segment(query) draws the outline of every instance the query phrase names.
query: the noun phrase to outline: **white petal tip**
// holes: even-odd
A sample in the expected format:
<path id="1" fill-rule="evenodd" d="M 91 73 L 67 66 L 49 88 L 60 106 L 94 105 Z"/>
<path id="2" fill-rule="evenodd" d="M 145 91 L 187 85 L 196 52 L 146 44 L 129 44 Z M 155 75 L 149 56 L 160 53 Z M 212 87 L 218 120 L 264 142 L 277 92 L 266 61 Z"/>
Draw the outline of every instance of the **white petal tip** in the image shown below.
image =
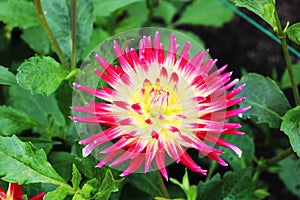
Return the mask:
<path id="1" fill-rule="evenodd" d="M 69 116 L 70 119 L 75 122 L 79 122 L 77 121 L 75 116 Z"/>
<path id="2" fill-rule="evenodd" d="M 92 151 L 92 150 L 88 145 L 86 146 L 82 149 L 82 155 L 83 157 L 87 157 Z M 90 148 L 90 149 L 89 150 L 89 148 Z"/>
<path id="3" fill-rule="evenodd" d="M 100 162 L 94 167 L 98 168 L 102 168 L 104 165 L 104 164 Z"/>
<path id="4" fill-rule="evenodd" d="M 235 152 L 240 159 L 242 156 L 242 150 L 239 149 L 235 151 Z"/>
<path id="5" fill-rule="evenodd" d="M 74 81 L 73 85 L 75 88 L 79 88 L 81 86 L 75 82 Z"/>
<path id="6" fill-rule="evenodd" d="M 119 175 L 122 177 L 128 176 L 130 173 L 126 171 L 123 172 Z"/>

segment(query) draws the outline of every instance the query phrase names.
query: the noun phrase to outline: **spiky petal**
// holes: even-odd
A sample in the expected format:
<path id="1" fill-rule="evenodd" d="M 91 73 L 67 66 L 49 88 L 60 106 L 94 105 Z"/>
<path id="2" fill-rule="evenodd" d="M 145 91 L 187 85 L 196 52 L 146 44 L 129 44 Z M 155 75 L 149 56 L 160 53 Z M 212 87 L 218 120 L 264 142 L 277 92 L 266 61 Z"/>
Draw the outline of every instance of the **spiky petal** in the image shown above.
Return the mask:
<path id="1" fill-rule="evenodd" d="M 94 89 L 75 83 L 76 88 L 107 102 L 104 103 L 89 102 L 87 106 L 73 106 L 73 110 L 90 114 L 89 116 L 74 116 L 70 117 L 73 121 L 94 124 L 100 124 L 110 127 L 105 130 L 80 141 L 80 144 L 86 145 L 83 151 L 84 156 L 89 155 L 95 147 L 114 141 L 110 146 L 100 152 L 105 155 L 97 166 L 101 167 L 105 165 L 116 166 L 129 160 L 128 165 L 121 175 L 125 176 L 134 172 L 144 164 L 144 172 L 148 172 L 154 164 L 166 179 L 168 179 L 166 168 L 166 155 L 175 161 L 180 162 L 191 170 L 199 173 L 206 174 L 206 170 L 204 170 L 194 162 L 185 150 L 192 148 L 223 165 L 228 165 L 219 155 L 223 152 L 209 145 L 214 144 L 232 149 L 240 157 L 242 152 L 239 148 L 219 137 L 222 134 L 233 134 L 240 135 L 244 133 L 235 130 L 241 126 L 236 123 L 224 122 L 222 121 L 247 111 L 249 107 L 227 110 L 231 107 L 236 106 L 246 98 L 233 98 L 242 90 L 244 84 L 231 91 L 228 91 L 238 83 L 238 79 L 230 81 L 231 73 L 223 73 L 228 66 L 224 66 L 217 70 L 212 70 L 217 60 L 210 59 L 204 60 L 209 51 L 199 52 L 191 59 L 189 52 L 190 45 L 188 41 L 179 54 L 174 34 L 170 38 L 170 45 L 165 56 L 164 47 L 160 40 L 160 35 L 157 31 L 154 38 L 154 48 L 150 37 L 143 37 L 140 41 L 138 51 L 126 48 L 125 53 L 116 40 L 113 44 L 113 50 L 121 66 L 113 66 L 100 55 L 95 56 L 102 68 L 94 70 L 98 76 L 109 84 L 111 88 Z"/>

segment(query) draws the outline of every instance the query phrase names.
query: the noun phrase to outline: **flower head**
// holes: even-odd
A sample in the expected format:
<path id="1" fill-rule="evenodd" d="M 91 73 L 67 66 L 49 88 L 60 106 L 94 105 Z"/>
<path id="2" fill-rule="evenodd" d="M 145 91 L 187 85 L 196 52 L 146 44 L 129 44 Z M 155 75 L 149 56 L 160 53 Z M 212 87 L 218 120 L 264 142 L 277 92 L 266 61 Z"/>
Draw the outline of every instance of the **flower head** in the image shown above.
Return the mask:
<path id="1" fill-rule="evenodd" d="M 22 187 L 22 186 L 17 183 L 9 183 L 8 191 L 5 194 L 5 192 L 1 187 L 0 190 L 0 200 L 23 200 Z M 29 199 L 30 200 L 42 200 L 44 195 L 47 193 L 43 192 Z"/>
<path id="2" fill-rule="evenodd" d="M 138 50 L 126 48 L 125 53 L 115 40 L 113 49 L 120 65 L 114 66 L 97 54 L 96 58 L 103 70 L 95 69 L 95 73 L 103 80 L 108 83 L 110 87 L 102 86 L 101 90 L 74 83 L 74 87 L 103 100 L 102 102 L 88 102 L 86 106 L 72 106 L 73 110 L 90 114 L 89 116 L 71 116 L 72 121 L 108 126 L 108 129 L 81 140 L 79 144 L 86 145 L 83 150 L 83 155 L 87 157 L 96 147 L 106 144 L 112 144 L 100 152 L 106 156 L 97 164 L 98 168 L 105 165 L 116 166 L 128 160 L 128 165 L 121 175 L 125 176 L 134 172 L 143 166 L 144 172 L 148 172 L 152 166 L 156 166 L 167 180 L 166 159 L 169 158 L 184 165 L 193 171 L 206 174 L 206 170 L 202 169 L 194 162 L 186 151 L 189 148 L 195 149 L 204 155 L 216 161 L 222 165 L 228 165 L 218 156 L 223 152 L 211 146 L 215 144 L 232 149 L 240 157 L 242 151 L 237 147 L 221 138 L 219 134 L 243 134 L 235 129 L 240 127 L 238 123 L 223 122 L 224 119 L 230 118 L 249 109 L 248 107 L 228 110 L 226 109 L 240 103 L 244 98 L 233 98 L 242 90 L 244 84 L 231 91 L 227 91 L 238 83 L 238 79 L 230 81 L 231 73 L 223 73 L 225 66 L 217 70 L 212 70 L 217 60 L 210 59 L 204 60 L 209 51 L 199 52 L 190 59 L 190 42 L 186 43 L 178 56 L 177 52 L 179 47 L 176 43 L 175 34 L 171 34 L 169 47 L 166 54 L 163 45 L 160 41 L 160 34 L 156 32 L 153 45 L 150 37 L 143 37 L 140 41 Z"/>

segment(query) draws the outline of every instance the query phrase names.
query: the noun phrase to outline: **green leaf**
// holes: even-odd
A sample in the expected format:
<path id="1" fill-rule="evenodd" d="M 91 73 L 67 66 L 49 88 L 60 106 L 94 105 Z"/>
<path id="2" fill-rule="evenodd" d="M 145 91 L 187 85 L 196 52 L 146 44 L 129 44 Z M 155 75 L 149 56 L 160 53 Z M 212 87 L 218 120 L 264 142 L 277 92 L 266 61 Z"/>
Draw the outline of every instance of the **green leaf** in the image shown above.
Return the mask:
<path id="1" fill-rule="evenodd" d="M 15 75 L 8 70 L 8 68 L 6 68 L 0 65 L 0 84 L 5 85 L 17 85 L 16 79 Z"/>
<path id="2" fill-rule="evenodd" d="M 146 19 L 145 14 L 144 16 L 140 18 L 140 19 L 136 16 L 130 16 L 126 18 L 123 19 L 118 25 L 115 30 L 115 33 L 120 33 L 131 29 L 135 29 L 141 27 L 145 23 Z M 138 12 L 141 12 L 141 10 L 138 10 Z M 138 18 L 139 20 L 135 20 Z"/>
<path id="3" fill-rule="evenodd" d="M 98 171 L 99 169 L 94 166 L 100 161 L 97 161 L 93 156 L 83 157 L 82 156 L 82 145 L 81 145 L 77 142 L 75 142 L 72 146 L 72 153 L 71 153 L 76 159 L 75 163 L 81 173 L 82 171 L 83 175 L 89 179 L 95 178 L 94 177 L 97 172 L 98 175 Z M 76 131 L 75 128 L 74 131 Z M 73 133 L 74 135 L 74 132 Z"/>
<path id="4" fill-rule="evenodd" d="M 104 200 L 109 199 L 110 196 L 112 192 L 117 192 L 123 183 L 125 179 L 126 178 L 118 179 L 120 180 L 115 180 L 112 173 L 110 169 L 107 170 L 101 185 L 95 197 L 95 199 L 99 199 Z"/>
<path id="5" fill-rule="evenodd" d="M 46 20 L 62 50 L 65 55 L 69 60 L 70 62 L 71 52 L 71 27 L 70 14 L 68 6 L 66 0 L 53 0 L 49 1 L 41 1 L 42 5 L 45 15 Z"/>
<path id="6" fill-rule="evenodd" d="M 45 183 L 49 183 L 61 186 L 66 190 L 70 189 L 66 183 L 55 171 L 51 165 L 47 162 L 47 158 L 45 153 L 42 149 L 38 150 L 30 143 L 25 143 L 23 142 L 15 136 L 9 137 L 4 137 L 0 136 L 0 165 L 1 167 L 0 176 L 3 176 L 3 180 L 10 182 L 16 182 L 20 184 L 38 183 L 40 182 Z"/>
<path id="7" fill-rule="evenodd" d="M 69 116 L 71 112 L 70 107 L 70 106 L 72 103 L 72 95 L 73 89 L 74 88 L 70 87 L 70 82 L 68 81 L 63 81 L 59 88 L 58 89 L 55 93 L 55 98 L 57 101 L 57 105 L 58 103 L 59 108 L 64 116 Z"/>
<path id="8" fill-rule="evenodd" d="M 151 195 L 153 198 L 157 196 L 163 196 L 163 194 L 158 184 L 157 185 L 158 181 L 156 172 L 149 172 L 145 174 L 131 174 L 128 178 L 129 183 L 140 190 Z"/>
<path id="9" fill-rule="evenodd" d="M 3 136 L 10 136 L 14 134 L 18 133 L 24 130 L 29 129 L 37 125 L 37 123 L 33 120 L 25 113 L 21 111 L 15 109 L 11 107 L 1 106 L 0 109 L 0 134 Z"/>
<path id="10" fill-rule="evenodd" d="M 42 192 L 43 191 L 49 191 L 47 190 L 43 187 L 42 186 L 43 184 L 42 183 L 31 183 L 33 184 L 22 185 L 22 190 L 24 195 L 25 193 L 27 196 L 28 197 L 32 197 Z M 57 186 L 50 184 L 47 185 L 55 186 L 56 189 Z M 24 197 L 23 200 L 26 200 Z M 44 182 L 44 184 L 44 186 L 45 184 Z"/>
<path id="11" fill-rule="evenodd" d="M 115 1 L 107 0 L 95 0 L 95 4 L 94 13 L 96 16 L 108 16 L 113 12 L 118 9 L 130 4 L 137 2 L 140 2 L 144 0 L 113 0 Z"/>
<path id="12" fill-rule="evenodd" d="M 239 7 L 243 7 L 253 12 L 259 16 L 269 24 L 272 28 L 276 27 L 275 12 L 275 0 L 271 0 L 274 2 L 272 2 L 269 0 L 229 0 L 232 2 L 237 6 Z"/>
<path id="13" fill-rule="evenodd" d="M 221 178 L 220 174 L 217 174 L 210 179 L 204 182 L 202 181 L 200 181 L 197 187 L 198 191 L 198 195 L 201 199 L 202 200 L 218 199 L 222 199 L 222 186 L 223 182 Z"/>
<path id="14" fill-rule="evenodd" d="M 70 61 L 72 50 L 72 14 L 72 1 L 60 0 L 52 0 L 50 1 L 42 1 L 43 10 L 47 13 L 45 16 L 48 23 L 63 52 L 66 57 Z M 93 16 L 93 0 L 77 0 L 76 3 L 76 53 L 77 61 L 82 55 L 89 42 L 92 33 L 94 17 Z"/>
<path id="15" fill-rule="evenodd" d="M 175 179 L 174 178 L 170 178 L 170 181 L 175 184 L 179 186 L 185 193 L 187 197 L 188 200 L 196 200 L 197 198 L 197 187 L 194 185 L 191 186 L 189 182 L 188 174 L 187 170 L 186 170 L 184 175 L 182 179 L 182 183 L 181 183 Z"/>
<path id="16" fill-rule="evenodd" d="M 64 178 L 65 181 L 69 181 L 71 179 L 72 175 L 72 165 L 75 161 L 75 158 L 70 153 L 66 152 L 58 151 L 54 151 L 56 152 L 52 152 L 49 156 L 49 161 L 60 176 Z"/>
<path id="17" fill-rule="evenodd" d="M 178 30 L 179 32 L 186 35 L 195 41 L 189 41 L 192 43 L 196 42 L 197 43 L 202 47 L 204 48 L 202 49 L 206 49 L 205 44 L 201 39 L 200 37 L 199 39 L 199 36 L 192 32 L 183 30 Z"/>
<path id="18" fill-rule="evenodd" d="M 222 199 L 240 199 L 238 200 L 247 199 L 256 199 L 254 195 L 254 191 L 255 187 L 252 181 L 252 179 L 251 172 L 252 172 L 251 168 L 248 168 L 243 170 L 235 172 L 227 172 L 223 177 L 222 195 Z"/>
<path id="19" fill-rule="evenodd" d="M 88 181 L 84 184 L 82 188 L 83 196 L 86 198 L 91 198 L 97 191 L 98 186 L 99 188 L 99 184 L 96 178 L 95 178 L 93 179 L 92 179 Z"/>
<path id="20" fill-rule="evenodd" d="M 258 199 L 264 199 L 269 196 L 270 196 L 270 193 L 264 189 L 257 189 L 257 191 L 256 189 L 254 193 L 255 195 Z"/>
<path id="21" fill-rule="evenodd" d="M 290 110 L 284 115 L 282 119 L 282 123 L 280 129 L 282 131 L 289 137 L 290 143 L 294 151 L 300 158 L 300 106 L 298 106 Z"/>
<path id="22" fill-rule="evenodd" d="M 87 199 L 83 196 L 82 191 L 78 190 L 73 197 L 72 200 L 85 200 Z"/>
<path id="23" fill-rule="evenodd" d="M 300 159 L 293 155 L 290 156 L 279 162 L 279 164 L 282 168 L 282 170 L 279 174 L 279 177 L 283 182 L 288 190 L 290 190 L 293 194 L 299 198 L 300 198 L 300 190 L 299 185 L 300 181 L 299 176 L 300 178 Z"/>
<path id="24" fill-rule="evenodd" d="M 1 0 L 0 3 L 0 21 L 1 21 L 13 27 L 27 28 L 31 26 L 34 26 L 39 24 L 39 20 L 33 2 L 24 0 L 15 1 L 9 0 Z"/>
<path id="25" fill-rule="evenodd" d="M 201 200 L 220 199 L 224 199 L 229 200 L 233 199 L 246 200 L 253 199 L 251 200 L 257 199 L 254 194 L 254 190 L 255 188 L 251 178 L 251 169 L 247 168 L 239 171 L 234 172 L 228 171 L 230 172 L 225 173 L 222 179 L 218 173 L 211 179 L 205 182 L 200 181 L 198 185 L 198 196 L 201 197 Z"/>
<path id="26" fill-rule="evenodd" d="M 287 32 L 288 38 L 295 43 L 299 45 L 300 45 L 300 22 L 299 22 L 297 23 L 296 23 L 292 25 L 289 28 L 288 26 Z"/>
<path id="27" fill-rule="evenodd" d="M 170 24 L 171 24 L 173 18 L 177 11 L 174 5 L 173 4 L 166 1 L 161 1 L 158 6 L 156 10 L 155 11 L 154 16 L 160 16 L 164 21 L 167 25 Z"/>
<path id="28" fill-rule="evenodd" d="M 31 142 L 34 146 L 35 147 L 38 149 L 43 149 L 47 155 L 48 153 L 49 155 L 49 153 L 55 144 L 56 145 L 62 144 L 62 142 L 53 140 L 39 138 L 33 137 L 20 137 L 21 140 L 25 142 Z"/>
<path id="29" fill-rule="evenodd" d="M 186 8 L 183 12 L 181 17 L 176 23 L 177 25 L 186 24 L 200 25 L 218 27 L 222 26 L 225 23 L 230 21 L 234 15 L 233 12 L 218 0 L 209 0 L 211 1 L 203 0 L 196 0 Z"/>
<path id="30" fill-rule="evenodd" d="M 247 99 L 239 105 L 242 107 L 251 106 L 251 109 L 246 112 L 242 114 L 242 118 L 251 118 L 254 122 L 259 123 L 268 123 L 269 127 L 274 128 L 279 128 L 281 121 L 281 116 L 283 116 L 286 111 L 290 109 L 290 105 L 287 99 L 283 93 L 274 81 L 267 77 L 267 78 L 261 75 L 253 73 L 250 73 L 245 76 L 243 76 L 240 82 L 242 84 L 246 84 L 245 88 L 239 93 L 239 96 L 243 96 Z"/>
<path id="31" fill-rule="evenodd" d="M 83 58 L 84 58 L 89 55 L 94 48 L 98 45 L 99 45 L 106 39 L 110 37 L 110 36 L 106 31 L 101 28 L 94 28 L 92 34 L 89 44 L 87 47 L 85 53 L 84 51 Z"/>
<path id="32" fill-rule="evenodd" d="M 83 58 L 81 57 L 88 46 L 92 34 L 93 28 L 94 15 L 93 14 L 94 0 L 77 0 L 76 3 L 77 3 L 76 8 L 76 53 L 77 59 Z"/>
<path id="33" fill-rule="evenodd" d="M 63 187 L 60 186 L 55 189 L 55 190 L 51 192 L 46 192 L 48 193 L 44 196 L 43 200 L 61 200 L 65 199 L 68 195 L 72 195 L 74 193 L 72 192 L 67 190 Z"/>
<path id="34" fill-rule="evenodd" d="M 65 132 L 63 129 L 65 126 L 65 121 L 64 117 L 58 107 L 57 102 L 53 95 L 48 97 L 41 95 L 31 95 L 29 91 L 22 88 L 13 86 L 9 88 L 10 104 L 16 109 L 25 113 L 29 116 L 31 120 L 36 122 L 39 126 L 33 126 L 34 129 L 45 137 L 51 138 L 52 137 L 56 137 L 65 138 Z"/>
<path id="35" fill-rule="evenodd" d="M 86 200 L 86 199 L 81 192 L 82 191 L 77 191 L 73 197 L 72 200 Z"/>
<path id="36" fill-rule="evenodd" d="M 115 29 L 115 33 L 118 33 L 129 30 L 130 29 L 138 28 L 144 25 L 144 24 L 147 20 L 147 15 L 145 14 L 145 10 L 147 10 L 147 8 L 146 1 L 141 1 L 136 3 L 128 5 L 126 8 L 126 10 L 129 16 L 125 18 L 121 21 L 118 23 L 118 27 Z"/>
<path id="37" fill-rule="evenodd" d="M 72 167 L 72 180 L 71 178 L 72 185 L 74 189 L 74 190 L 78 190 L 79 188 L 80 183 L 82 179 L 81 175 L 77 168 L 75 164 L 73 164 Z"/>
<path id="38" fill-rule="evenodd" d="M 171 199 L 174 200 L 172 199 L 182 200 L 186 199 L 186 196 L 183 190 L 178 186 L 173 184 L 171 185 L 168 184 L 167 186 L 167 190 L 169 194 Z M 197 189 L 196 187 L 196 191 L 197 193 Z"/>
<path id="39" fill-rule="evenodd" d="M 221 149 L 225 152 L 224 153 L 221 157 L 226 161 L 233 170 L 240 170 L 254 165 L 252 159 L 254 155 L 254 152 L 255 146 L 252 138 L 247 135 L 238 136 L 236 135 L 224 135 L 223 139 L 225 139 L 230 143 L 235 145 L 241 149 L 243 153 L 242 152 L 242 156 L 240 159 L 231 149 L 225 148 Z"/>
<path id="40" fill-rule="evenodd" d="M 281 89 L 291 88 L 291 83 L 289 75 L 288 70 L 286 69 L 283 74 L 283 75 L 281 79 L 280 85 Z M 294 76 L 296 84 L 299 85 L 300 83 L 300 62 L 299 62 L 295 64 L 294 63 L 293 68 Z"/>
<path id="41" fill-rule="evenodd" d="M 43 28 L 41 25 L 37 25 L 39 26 L 35 26 L 25 29 L 22 34 L 21 37 L 30 47 L 32 49 L 36 52 L 42 55 L 49 54 L 50 50 L 51 50 L 50 41 Z"/>
<path id="42" fill-rule="evenodd" d="M 24 88 L 30 90 L 32 94 L 45 94 L 48 96 L 57 90 L 57 89 L 69 72 L 63 69 L 61 65 L 52 58 L 47 56 L 48 57 L 42 56 L 36 56 L 30 58 L 23 63 L 18 69 L 17 78 L 18 83 Z"/>

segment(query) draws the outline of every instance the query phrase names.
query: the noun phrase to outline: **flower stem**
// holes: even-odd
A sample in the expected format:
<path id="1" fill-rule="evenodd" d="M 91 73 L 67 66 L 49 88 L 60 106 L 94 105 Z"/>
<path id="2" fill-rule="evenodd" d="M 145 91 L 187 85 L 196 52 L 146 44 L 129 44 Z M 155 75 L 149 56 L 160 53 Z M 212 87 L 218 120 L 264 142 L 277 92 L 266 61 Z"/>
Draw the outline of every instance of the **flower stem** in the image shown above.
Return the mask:
<path id="1" fill-rule="evenodd" d="M 290 147 L 286 149 L 281 153 L 267 160 L 266 161 L 267 165 L 270 166 L 275 165 L 280 161 L 293 154 L 294 153 L 292 148 Z"/>
<path id="2" fill-rule="evenodd" d="M 290 82 L 291 80 L 293 94 L 296 105 L 300 105 L 300 100 L 298 88 L 296 83 L 295 80 L 293 69 L 291 61 L 291 58 L 289 53 L 288 48 L 286 37 L 287 36 L 286 29 L 286 27 L 283 31 L 282 28 L 277 10 L 275 8 L 274 16 L 275 14 L 276 26 L 274 29 L 279 38 L 281 42 L 281 45 L 284 56 L 285 61 L 288 71 L 290 78 Z"/>
<path id="3" fill-rule="evenodd" d="M 68 64 L 66 59 L 52 31 L 47 22 L 42 8 L 41 1 L 39 0 L 34 0 L 34 2 L 38 15 L 40 21 L 47 35 L 55 50 L 57 54 L 59 59 L 63 66 L 66 70 L 69 70 Z"/>
<path id="4" fill-rule="evenodd" d="M 208 171 L 208 175 L 206 177 L 206 181 L 209 180 L 212 176 L 217 166 L 217 163 L 215 162 L 211 162 L 211 163 L 210 167 Z"/>
<path id="5" fill-rule="evenodd" d="M 78 74 L 79 69 L 77 68 L 74 69 L 63 79 L 68 80 L 73 77 L 76 76 L 77 72 Z"/>
<path id="6" fill-rule="evenodd" d="M 293 154 L 294 153 L 292 148 L 290 147 L 289 147 L 279 154 L 269 159 L 264 159 L 260 162 L 258 162 L 258 167 L 257 167 L 253 176 L 253 181 L 256 186 L 257 184 L 259 177 L 263 171 L 265 171 L 270 167 L 275 165 L 280 161 Z"/>
<path id="7" fill-rule="evenodd" d="M 168 191 L 167 190 L 166 186 L 160 172 L 158 171 L 156 171 L 157 176 L 160 187 L 165 198 L 170 198 L 169 195 Z"/>
<path id="8" fill-rule="evenodd" d="M 72 0 L 72 31 L 71 29 L 72 35 L 72 48 L 71 65 L 71 70 L 74 70 L 76 67 L 76 0 Z"/>

